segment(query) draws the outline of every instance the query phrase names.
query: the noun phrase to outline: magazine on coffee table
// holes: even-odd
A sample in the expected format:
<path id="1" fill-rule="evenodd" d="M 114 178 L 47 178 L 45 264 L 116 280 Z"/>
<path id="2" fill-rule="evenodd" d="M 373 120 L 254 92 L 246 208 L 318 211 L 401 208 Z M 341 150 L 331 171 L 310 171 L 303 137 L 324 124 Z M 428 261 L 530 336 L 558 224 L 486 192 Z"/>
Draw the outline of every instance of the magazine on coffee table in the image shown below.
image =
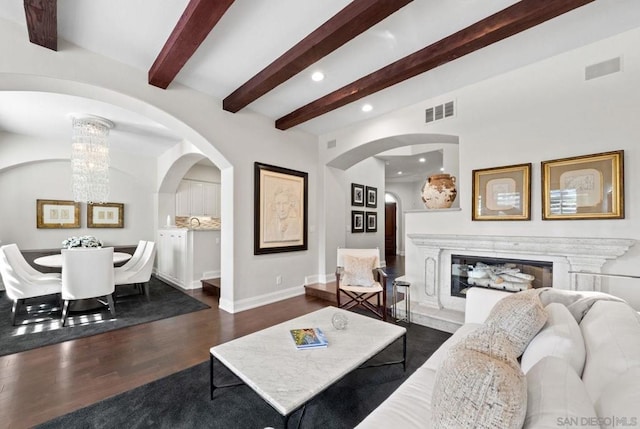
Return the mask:
<path id="1" fill-rule="evenodd" d="M 299 349 L 303 349 L 327 347 L 328 343 L 325 336 L 321 329 L 317 328 L 303 328 L 301 329 L 294 329 L 290 330 L 291 335 L 294 341 L 295 346 Z"/>

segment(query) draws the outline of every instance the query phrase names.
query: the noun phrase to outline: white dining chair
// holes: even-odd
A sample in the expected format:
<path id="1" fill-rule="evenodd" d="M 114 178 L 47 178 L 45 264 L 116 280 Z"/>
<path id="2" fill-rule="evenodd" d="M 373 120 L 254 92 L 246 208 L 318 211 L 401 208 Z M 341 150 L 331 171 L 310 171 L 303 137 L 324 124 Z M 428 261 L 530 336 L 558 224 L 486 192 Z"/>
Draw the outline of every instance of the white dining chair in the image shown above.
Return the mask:
<path id="1" fill-rule="evenodd" d="M 70 302 L 74 300 L 81 300 L 93 298 L 105 298 L 107 302 L 99 301 L 108 306 L 112 317 L 116 317 L 113 295 L 115 290 L 113 260 L 113 247 L 106 248 L 85 248 L 63 249 L 62 254 L 63 259 L 62 266 L 62 298 L 63 302 L 62 321 L 62 326 L 66 326 Z"/>
<path id="2" fill-rule="evenodd" d="M 149 241 L 146 244 L 143 255 L 139 260 L 136 265 L 128 269 L 123 269 L 124 267 L 119 267 L 115 269 L 115 285 L 135 284 L 143 286 L 145 295 L 149 298 L 149 282 L 151 277 L 156 251 L 156 246 L 155 242 Z"/>
<path id="3" fill-rule="evenodd" d="M 116 269 L 123 271 L 129 270 L 136 266 L 144 254 L 144 250 L 146 246 L 147 242 L 146 240 L 140 240 L 132 256 L 126 263 Z"/>
<path id="4" fill-rule="evenodd" d="M 16 270 L 19 270 L 21 275 L 35 280 L 56 278 L 61 279 L 61 273 L 44 273 L 37 270 L 28 263 L 15 243 L 14 243 L 3 246 L 4 250 L 10 264 L 15 267 Z"/>
<path id="5" fill-rule="evenodd" d="M 16 316 L 20 305 L 24 304 L 25 299 L 61 293 L 61 278 L 58 276 L 53 276 L 41 273 L 34 269 L 32 271 L 25 268 L 21 261 L 28 265 L 22 256 L 15 244 L 0 246 L 0 273 L 7 295 L 13 302 L 11 314 L 11 320 L 12 326 L 15 325 Z M 17 249 L 19 257 L 14 253 Z"/>

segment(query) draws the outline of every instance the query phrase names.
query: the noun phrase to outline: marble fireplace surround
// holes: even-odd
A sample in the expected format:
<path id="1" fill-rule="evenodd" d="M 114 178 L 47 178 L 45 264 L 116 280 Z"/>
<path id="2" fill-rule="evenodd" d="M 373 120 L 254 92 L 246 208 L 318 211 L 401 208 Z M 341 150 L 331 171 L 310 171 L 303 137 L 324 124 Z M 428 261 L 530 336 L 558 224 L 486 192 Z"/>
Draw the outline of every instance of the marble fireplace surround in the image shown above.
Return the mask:
<path id="1" fill-rule="evenodd" d="M 571 272 L 602 273 L 602 268 L 608 261 L 616 259 L 625 254 L 636 241 L 632 239 L 520 236 L 450 235 L 430 234 L 408 234 L 412 249 L 407 248 L 407 257 L 405 264 L 406 280 L 411 282 L 411 312 L 413 322 L 452 332 L 463 322 L 465 299 L 451 295 L 450 285 L 451 254 L 546 261 L 553 263 L 553 287 L 568 290 L 598 291 L 601 287 L 602 277 L 577 274 Z"/>

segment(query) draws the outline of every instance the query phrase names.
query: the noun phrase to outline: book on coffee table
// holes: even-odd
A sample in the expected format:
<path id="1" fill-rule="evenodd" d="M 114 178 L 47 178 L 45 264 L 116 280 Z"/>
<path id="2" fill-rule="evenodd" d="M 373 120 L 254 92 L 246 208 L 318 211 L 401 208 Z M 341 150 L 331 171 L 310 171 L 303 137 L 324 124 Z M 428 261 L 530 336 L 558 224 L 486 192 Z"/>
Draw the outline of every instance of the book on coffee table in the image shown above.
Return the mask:
<path id="1" fill-rule="evenodd" d="M 327 347 L 328 343 L 325 336 L 321 329 L 317 328 L 304 328 L 300 329 L 291 329 L 290 332 L 292 337 L 294 341 L 295 346 L 299 349 L 305 349 L 314 348 Z"/>

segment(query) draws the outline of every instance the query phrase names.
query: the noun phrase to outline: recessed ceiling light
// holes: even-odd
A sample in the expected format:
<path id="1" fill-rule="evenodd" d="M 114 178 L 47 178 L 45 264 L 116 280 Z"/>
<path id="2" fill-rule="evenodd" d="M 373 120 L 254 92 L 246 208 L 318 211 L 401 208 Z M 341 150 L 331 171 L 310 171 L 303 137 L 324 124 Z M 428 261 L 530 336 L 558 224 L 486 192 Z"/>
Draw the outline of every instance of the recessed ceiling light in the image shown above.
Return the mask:
<path id="1" fill-rule="evenodd" d="M 444 167 L 441 167 L 440 170 L 441 172 L 444 171 Z"/>
<path id="2" fill-rule="evenodd" d="M 373 108 L 372 105 L 368 104 L 366 104 L 362 106 L 362 111 L 364 112 L 368 112 L 372 111 Z"/>
<path id="3" fill-rule="evenodd" d="M 420 157 L 419 162 L 422 163 L 426 162 L 426 158 L 421 158 Z"/>
<path id="4" fill-rule="evenodd" d="M 397 173 L 398 175 L 402 175 L 404 173 L 402 171 L 398 171 Z"/>
<path id="5" fill-rule="evenodd" d="M 311 77 L 313 81 L 318 82 L 323 80 L 325 76 L 321 71 L 317 71 L 313 73 Z"/>

